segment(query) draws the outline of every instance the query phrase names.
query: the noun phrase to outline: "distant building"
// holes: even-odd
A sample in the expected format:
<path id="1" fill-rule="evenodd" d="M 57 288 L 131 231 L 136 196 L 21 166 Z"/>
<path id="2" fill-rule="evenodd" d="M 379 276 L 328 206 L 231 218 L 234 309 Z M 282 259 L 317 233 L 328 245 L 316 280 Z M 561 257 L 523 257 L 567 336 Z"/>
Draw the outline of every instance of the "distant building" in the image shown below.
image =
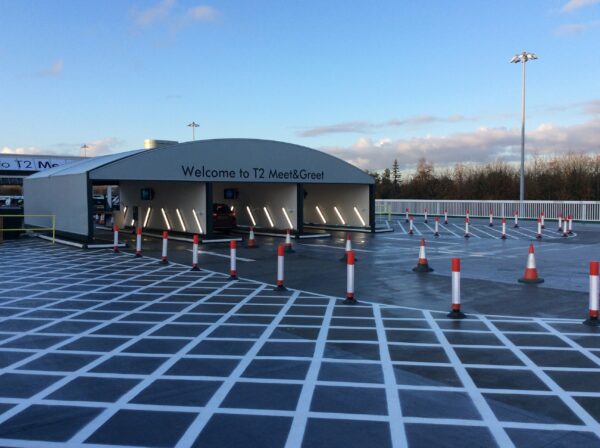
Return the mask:
<path id="1" fill-rule="evenodd" d="M 0 195 L 22 195 L 23 178 L 46 169 L 64 165 L 68 163 L 82 159 L 81 157 L 61 156 L 30 155 L 8 154 L 0 154 Z"/>

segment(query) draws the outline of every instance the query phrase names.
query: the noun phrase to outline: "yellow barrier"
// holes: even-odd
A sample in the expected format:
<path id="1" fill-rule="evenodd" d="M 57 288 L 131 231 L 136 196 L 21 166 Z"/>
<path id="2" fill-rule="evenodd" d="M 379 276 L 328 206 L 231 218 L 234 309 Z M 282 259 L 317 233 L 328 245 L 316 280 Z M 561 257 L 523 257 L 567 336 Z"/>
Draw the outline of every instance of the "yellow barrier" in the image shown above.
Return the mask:
<path id="1" fill-rule="evenodd" d="M 0 215 L 0 224 L 2 224 L 0 227 L 0 232 L 9 231 L 52 231 L 52 243 L 55 244 L 56 224 L 56 215 L 46 215 L 28 214 L 26 215 Z M 43 228 L 38 227 L 32 228 L 27 228 L 7 229 L 3 227 L 3 222 L 3 218 L 25 218 L 28 217 L 50 217 L 52 222 L 52 228 Z"/>

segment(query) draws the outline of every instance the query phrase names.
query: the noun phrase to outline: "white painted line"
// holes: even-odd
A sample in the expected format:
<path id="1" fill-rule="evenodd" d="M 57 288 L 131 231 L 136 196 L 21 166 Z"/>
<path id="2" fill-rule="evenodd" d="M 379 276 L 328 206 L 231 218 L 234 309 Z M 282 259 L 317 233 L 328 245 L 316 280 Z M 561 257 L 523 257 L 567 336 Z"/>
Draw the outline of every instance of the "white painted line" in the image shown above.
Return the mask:
<path id="1" fill-rule="evenodd" d="M 301 239 L 310 239 L 327 238 L 331 237 L 331 234 L 327 233 L 319 233 L 317 234 L 308 234 L 300 235 L 296 236 L 296 238 Z"/>
<path id="2" fill-rule="evenodd" d="M 337 246 L 321 244 L 310 244 L 302 243 L 301 246 L 305 246 L 321 248 L 331 248 L 345 251 L 345 247 L 343 246 Z M 373 253 L 378 251 L 363 249 L 358 249 L 353 247 L 352 250 L 355 252 L 362 252 Z"/>
<path id="3" fill-rule="evenodd" d="M 84 245 L 80 243 L 77 243 L 61 239 L 56 238 L 53 240 L 57 243 L 82 249 L 83 247 L 84 249 Z M 39 237 L 38 238 L 49 241 L 52 241 L 52 238 L 45 235 L 40 234 L 35 236 Z"/>
<path id="4" fill-rule="evenodd" d="M 285 448 L 292 448 L 301 447 L 303 440 L 310 410 L 310 406 L 316 386 L 318 375 L 324 355 L 329 329 L 334 310 L 335 300 L 330 300 L 325 312 L 322 325 L 315 344 L 315 348 L 312 360 L 305 379 L 305 382 L 302 388 L 286 443 Z"/>
<path id="5" fill-rule="evenodd" d="M 462 238 L 463 237 L 454 232 L 450 229 L 450 225 L 442 225 L 444 226 L 440 226 L 440 230 L 444 230 L 447 231 L 453 235 L 458 238 Z"/>
<path id="6" fill-rule="evenodd" d="M 542 240 L 545 239 L 553 239 L 562 238 L 562 236 L 560 237 L 552 236 L 548 233 L 544 233 L 542 230 Z M 521 230 L 529 232 L 532 234 L 531 238 L 535 238 L 537 235 L 537 230 L 534 230 L 526 228 L 521 228 Z"/>
<path id="7" fill-rule="evenodd" d="M 522 347 L 518 347 L 489 320 L 485 316 L 479 315 L 478 317 L 494 334 L 506 347 L 510 348 L 514 355 L 526 366 L 552 391 L 567 405 L 570 409 L 589 429 L 597 434 L 600 434 L 600 424 L 572 397 L 564 390 L 541 368 L 527 356 L 522 352 Z"/>
<path id="8" fill-rule="evenodd" d="M 481 239 L 481 237 L 479 235 L 472 233 L 471 228 L 471 224 L 470 226 L 470 230 L 469 235 L 475 237 L 479 239 Z M 451 224 L 464 232 L 464 227 L 465 226 L 461 227 L 456 224 Z M 463 237 L 464 239 L 464 234 Z"/>
<path id="9" fill-rule="evenodd" d="M 435 232 L 433 228 L 429 225 L 426 223 L 423 224 L 431 231 L 432 236 L 433 236 Z"/>
<path id="10" fill-rule="evenodd" d="M 501 425 L 496 416 L 460 360 L 454 349 L 430 312 L 424 310 L 423 314 L 436 335 L 446 354 L 452 364 L 457 375 L 465 387 L 466 391 L 498 444 L 499 447 L 514 447 L 513 443 L 504 429 Z"/>
<path id="11" fill-rule="evenodd" d="M 509 228 L 507 224 L 507 228 L 506 233 L 507 238 L 518 239 L 518 238 L 514 236 L 509 233 Z M 495 228 L 488 227 L 488 231 L 489 230 L 499 233 L 501 236 L 502 232 L 502 231 Z M 500 225 L 501 227 L 501 224 Z"/>
<path id="12" fill-rule="evenodd" d="M 230 259 L 230 255 L 222 254 L 219 253 L 202 250 L 198 250 L 198 254 L 200 255 L 204 254 Z M 236 256 L 236 260 L 247 262 L 254 262 L 257 260 Z M 186 249 L 186 251 L 193 252 L 193 250 L 191 249 Z"/>
<path id="13" fill-rule="evenodd" d="M 390 419 L 389 422 L 393 447 L 398 448 L 406 447 L 408 444 L 404 427 L 403 417 L 394 369 L 387 341 L 387 336 L 379 305 L 373 305 L 373 311 L 377 334 L 378 338 L 381 363 L 381 367 L 383 372 L 388 413 Z"/>
<path id="14" fill-rule="evenodd" d="M 109 244 L 90 244 L 86 245 L 86 248 L 91 249 L 98 249 L 113 248 L 114 246 L 114 244 Z M 119 243 L 118 246 L 120 248 L 124 248 L 128 246 L 124 243 Z"/>
<path id="15" fill-rule="evenodd" d="M 242 359 L 233 371 L 212 396 L 202 411 L 191 424 L 175 446 L 178 448 L 191 447 L 208 422 L 217 411 L 237 381 L 256 356 L 280 323 L 300 293 L 299 291 L 294 291 L 277 314 L 271 323 L 267 326 L 251 348 Z M 240 302 L 240 305 L 247 303 L 253 295 L 249 295 L 244 301 Z M 234 309 L 237 311 L 240 307 L 236 306 Z M 257 294 L 263 289 L 257 290 Z M 191 344 L 190 349 L 195 346 Z M 328 328 L 325 326 L 325 333 Z M 230 310 L 229 315 L 233 314 Z"/>
<path id="16" fill-rule="evenodd" d="M 408 233 L 405 229 L 403 225 L 401 224 L 400 220 L 397 220 L 397 223 L 400 228 L 404 234 L 408 234 Z"/>
<path id="17" fill-rule="evenodd" d="M 494 239 L 499 239 L 499 237 L 490 233 L 487 232 L 480 228 L 475 226 L 476 225 L 471 225 L 470 227 L 470 231 L 472 229 L 478 230 L 478 231 L 483 233 L 489 236 Z"/>

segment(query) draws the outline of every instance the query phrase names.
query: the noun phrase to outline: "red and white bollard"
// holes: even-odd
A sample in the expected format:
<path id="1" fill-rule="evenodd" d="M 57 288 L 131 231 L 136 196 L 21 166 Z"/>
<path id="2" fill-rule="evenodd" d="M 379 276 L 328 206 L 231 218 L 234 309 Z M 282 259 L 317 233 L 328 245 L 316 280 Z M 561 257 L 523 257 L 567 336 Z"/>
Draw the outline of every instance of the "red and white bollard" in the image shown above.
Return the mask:
<path id="1" fill-rule="evenodd" d="M 493 212 L 494 211 L 490 210 L 489 215 L 489 227 L 493 227 L 494 226 L 493 221 Z"/>
<path id="2" fill-rule="evenodd" d="M 347 233 L 346 237 L 345 248 L 345 252 L 343 256 L 340 260 L 340 261 L 347 262 L 349 252 L 352 251 L 352 245 L 350 233 Z M 356 258 L 355 256 L 355 260 L 356 262 Z"/>
<path id="3" fill-rule="evenodd" d="M 284 264 L 285 248 L 283 244 L 279 244 L 277 251 L 277 284 L 274 290 L 279 291 L 285 291 L 287 290 L 284 285 Z"/>
<path id="4" fill-rule="evenodd" d="M 514 228 L 518 228 L 519 227 L 518 222 L 518 211 L 515 211 L 514 214 Z"/>
<path id="5" fill-rule="evenodd" d="M 470 217 L 469 210 L 466 210 L 466 219 L 469 219 Z"/>
<path id="6" fill-rule="evenodd" d="M 542 221 L 540 217 L 538 217 L 537 222 L 537 230 L 536 239 L 542 239 Z"/>
<path id="7" fill-rule="evenodd" d="M 346 304 L 356 304 L 357 302 L 354 293 L 355 293 L 354 284 L 354 251 L 348 252 L 347 269 L 347 287 L 346 298 L 343 303 Z"/>
<path id="8" fill-rule="evenodd" d="M 291 240 L 291 234 L 289 229 L 287 229 L 286 233 L 285 244 L 284 244 L 286 252 L 291 253 L 295 252 L 293 249 L 292 243 Z"/>
<path id="9" fill-rule="evenodd" d="M 447 317 L 454 319 L 462 319 L 466 317 L 464 313 L 461 312 L 461 306 L 460 283 L 460 258 L 452 258 L 452 303 L 451 310 Z"/>
<path id="10" fill-rule="evenodd" d="M 424 211 L 424 223 L 428 223 L 428 212 L 426 208 Z"/>
<path id="11" fill-rule="evenodd" d="M 590 326 L 597 326 L 600 324 L 598 319 L 599 315 L 599 273 L 600 263 L 597 261 L 590 261 L 589 298 L 589 317 L 583 323 Z"/>
<path id="12" fill-rule="evenodd" d="M 236 253 L 236 249 L 237 245 L 235 240 L 231 240 L 230 243 L 230 279 L 237 279 Z"/>
<path id="13" fill-rule="evenodd" d="M 465 232 L 464 236 L 465 238 L 469 238 L 470 237 L 469 230 L 469 217 L 465 218 Z"/>
<path id="14" fill-rule="evenodd" d="M 563 237 L 568 237 L 568 218 L 564 217 L 566 218 L 563 221 Z"/>
<path id="15" fill-rule="evenodd" d="M 142 255 L 142 229 L 143 228 L 139 227 L 136 230 L 136 246 L 135 257 L 141 257 Z"/>
<path id="16" fill-rule="evenodd" d="M 544 229 L 545 229 L 545 215 L 544 211 L 541 211 L 540 217 L 541 221 L 541 228 Z"/>
<path id="17" fill-rule="evenodd" d="M 194 236 L 193 234 L 193 240 L 192 261 L 192 266 L 191 270 L 194 271 L 199 271 L 198 263 L 199 241 L 199 235 L 195 234 Z"/>
<path id="18" fill-rule="evenodd" d="M 114 236 L 113 252 L 119 252 L 119 246 L 118 248 L 119 242 L 119 227 L 115 225 L 113 228 Z"/>
<path id="19" fill-rule="evenodd" d="M 165 264 L 168 263 L 167 257 L 168 243 L 168 231 L 163 231 L 162 236 L 162 250 L 161 263 Z"/>
<path id="20" fill-rule="evenodd" d="M 435 237 L 439 237 L 439 220 L 437 216 L 434 219 L 434 235 Z"/>
<path id="21" fill-rule="evenodd" d="M 558 216 L 558 232 L 560 233 L 562 230 L 562 222 L 563 218 L 562 217 L 562 213 L 559 213 Z"/>
<path id="22" fill-rule="evenodd" d="M 573 234 L 572 228 L 573 224 L 573 219 L 572 214 L 569 214 L 568 219 L 568 234 L 571 235 Z"/>
<path id="23" fill-rule="evenodd" d="M 446 208 L 444 211 L 444 225 L 447 225 L 448 223 L 448 212 Z"/>
<path id="24" fill-rule="evenodd" d="M 503 240 L 507 239 L 506 230 L 506 218 L 503 217 L 502 220 L 502 232 L 501 239 L 503 239 Z"/>
<path id="25" fill-rule="evenodd" d="M 408 233 L 409 235 L 413 235 L 413 218 L 411 214 L 409 217 L 409 231 Z"/>
<path id="26" fill-rule="evenodd" d="M 409 208 L 406 208 L 405 211 L 406 215 L 406 219 L 405 222 L 408 223 L 409 221 Z"/>

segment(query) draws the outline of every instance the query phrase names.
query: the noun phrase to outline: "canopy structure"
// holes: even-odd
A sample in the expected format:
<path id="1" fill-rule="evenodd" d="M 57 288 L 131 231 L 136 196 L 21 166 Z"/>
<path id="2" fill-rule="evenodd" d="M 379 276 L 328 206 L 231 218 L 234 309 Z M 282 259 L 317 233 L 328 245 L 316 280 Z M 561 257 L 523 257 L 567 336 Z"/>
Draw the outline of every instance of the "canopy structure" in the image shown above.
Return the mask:
<path id="1" fill-rule="evenodd" d="M 365 172 L 335 157 L 307 147 L 282 142 L 253 139 L 217 139 L 182 143 L 145 150 L 137 150 L 87 159 L 39 172 L 24 180 L 25 214 L 55 214 L 57 232 L 85 239 L 93 238 L 94 228 L 93 223 L 92 186 L 97 185 L 119 185 L 121 208 L 115 219 L 122 225 L 160 229 L 165 227 L 178 232 L 197 233 L 210 233 L 213 203 L 224 203 L 236 211 L 238 224 L 280 229 L 289 228 L 301 233 L 305 225 L 349 226 L 374 230 L 374 179 Z M 26 218 L 26 225 L 42 226 L 38 217 Z"/>

